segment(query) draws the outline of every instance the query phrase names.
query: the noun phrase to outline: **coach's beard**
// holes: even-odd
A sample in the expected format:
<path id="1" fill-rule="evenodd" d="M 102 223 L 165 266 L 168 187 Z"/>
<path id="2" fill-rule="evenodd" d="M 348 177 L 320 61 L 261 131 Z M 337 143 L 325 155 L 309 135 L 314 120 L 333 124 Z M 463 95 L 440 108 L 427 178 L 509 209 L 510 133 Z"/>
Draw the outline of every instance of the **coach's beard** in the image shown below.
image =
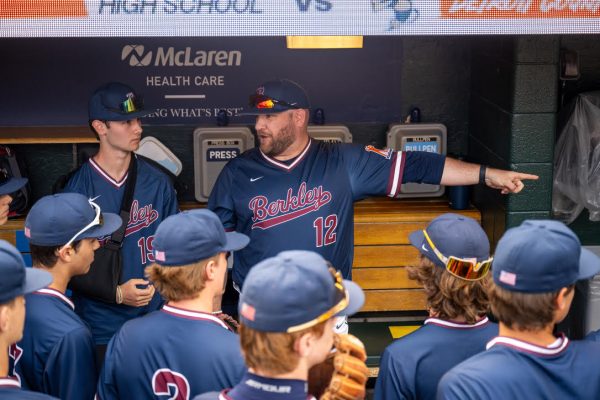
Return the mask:
<path id="1" fill-rule="evenodd" d="M 288 127 L 280 130 L 278 137 L 276 137 L 272 134 L 258 133 L 259 143 L 260 150 L 266 155 L 270 157 L 274 158 L 280 155 L 288 149 L 294 142 L 295 138 L 291 129 Z"/>

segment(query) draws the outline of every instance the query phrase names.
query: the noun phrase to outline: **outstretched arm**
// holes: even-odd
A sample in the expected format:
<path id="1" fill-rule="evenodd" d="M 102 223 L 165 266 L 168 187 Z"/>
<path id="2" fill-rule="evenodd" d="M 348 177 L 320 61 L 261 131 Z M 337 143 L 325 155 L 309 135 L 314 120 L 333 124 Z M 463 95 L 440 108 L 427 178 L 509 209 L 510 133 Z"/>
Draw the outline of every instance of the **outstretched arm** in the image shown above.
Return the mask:
<path id="1" fill-rule="evenodd" d="M 479 180 L 480 165 L 465 162 L 447 157 L 445 161 L 444 170 L 442 175 L 441 184 L 450 186 L 463 185 L 470 185 L 477 184 Z M 524 188 L 523 180 L 528 179 L 537 180 L 539 176 L 530 174 L 492 168 L 488 167 L 485 174 L 485 181 L 486 185 L 492 188 L 501 190 L 501 194 L 518 193 Z"/>

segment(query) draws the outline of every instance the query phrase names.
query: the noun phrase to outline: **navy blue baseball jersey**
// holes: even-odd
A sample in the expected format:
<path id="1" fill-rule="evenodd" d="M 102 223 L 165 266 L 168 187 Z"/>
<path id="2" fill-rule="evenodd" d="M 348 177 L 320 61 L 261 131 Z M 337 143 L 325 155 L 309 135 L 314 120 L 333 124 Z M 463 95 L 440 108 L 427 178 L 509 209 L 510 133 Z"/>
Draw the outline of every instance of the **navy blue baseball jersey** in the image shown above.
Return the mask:
<path id="1" fill-rule="evenodd" d="M 588 334 L 585 338 L 585 340 L 597 341 L 600 342 L 600 330 L 596 330 L 598 331 L 593 331 L 589 333 Z"/>
<path id="2" fill-rule="evenodd" d="M 168 397 L 174 399 L 188 399 L 195 395 L 210 391 L 219 390 L 235 385 L 241 378 L 246 370 L 240 348 L 238 336 L 230 331 L 226 324 L 214 315 L 177 308 L 167 304 L 160 310 L 128 322 L 121 328 L 110 342 L 107 350 L 104 367 L 100 375 L 97 393 L 101 400 L 116 399 L 160 399 Z"/>
<path id="3" fill-rule="evenodd" d="M 589 341 L 570 341 L 564 336 L 548 347 L 542 347 L 507 337 L 497 337 L 488 343 L 488 350 L 478 354 L 458 365 L 447 373 L 441 380 L 438 389 L 438 399 L 584 399 L 592 400 L 600 398 L 600 343 Z"/>
<path id="4" fill-rule="evenodd" d="M 207 393 L 194 397 L 194 400 L 317 400 L 307 393 L 307 382 L 302 380 L 280 379 L 266 378 L 247 372 L 241 380 L 235 387 L 218 392 Z"/>
<path id="5" fill-rule="evenodd" d="M 144 267 L 154 261 L 152 242 L 157 228 L 162 220 L 178 211 L 176 194 L 168 177 L 162 172 L 142 159 L 137 157 L 137 176 L 130 216 L 126 229 L 122 249 L 122 274 L 120 283 L 124 283 L 133 278 L 144 278 Z M 157 291 L 151 301 L 146 307 L 135 307 L 105 303 L 74 294 L 73 298 L 78 312 L 91 328 L 96 344 L 106 344 L 117 330 L 125 321 L 152 311 L 159 309 L 162 302 Z M 127 175 L 118 182 L 111 178 L 93 159 L 89 159 L 73 176 L 67 184 L 64 191 L 81 193 L 92 198 L 97 197 L 95 201 L 103 211 L 119 214 L 124 192 Z"/>
<path id="6" fill-rule="evenodd" d="M 437 386 L 442 376 L 449 370 L 456 365 L 475 354 L 484 351 L 487 343 L 499 333 L 497 324 L 490 322 L 486 317 L 474 324 L 457 323 L 435 318 L 430 318 L 425 321 L 423 326 L 414 332 L 397 340 L 386 348 L 381 359 L 379 372 L 375 389 L 375 399 L 379 400 L 390 399 L 402 400 L 415 399 L 435 399 Z"/>
<path id="7" fill-rule="evenodd" d="M 10 377 L 0 377 L 0 399 L 29 400 L 48 400 L 52 399 L 57 400 L 56 398 L 42 393 L 28 391 L 26 390 L 21 390 L 21 385 L 18 379 Z"/>
<path id="8" fill-rule="evenodd" d="M 445 158 L 437 154 L 420 152 L 407 153 L 376 149 L 372 146 L 364 147 L 311 140 L 300 156 L 288 162 L 282 162 L 268 157 L 257 148 L 251 149 L 228 163 L 222 171 L 211 193 L 208 205 L 220 218 L 226 229 L 244 233 L 251 238 L 250 244 L 234 254 L 233 280 L 240 288 L 250 268 L 258 262 L 285 250 L 298 249 L 316 251 L 342 271 L 344 278 L 351 278 L 354 233 L 353 228 L 353 203 L 369 195 L 387 195 L 393 197 L 399 193 L 402 182 L 421 182 L 437 184 L 441 179 Z"/>
<path id="9" fill-rule="evenodd" d="M 14 361 L 14 370 L 24 388 L 66 399 L 89 399 L 93 397 L 98 376 L 96 368 L 95 348 L 91 333 L 88 327 L 75 312 L 73 303 L 63 294 L 54 289 L 46 288 L 26 295 L 26 314 L 23 339 L 11 347 L 10 354 Z"/>

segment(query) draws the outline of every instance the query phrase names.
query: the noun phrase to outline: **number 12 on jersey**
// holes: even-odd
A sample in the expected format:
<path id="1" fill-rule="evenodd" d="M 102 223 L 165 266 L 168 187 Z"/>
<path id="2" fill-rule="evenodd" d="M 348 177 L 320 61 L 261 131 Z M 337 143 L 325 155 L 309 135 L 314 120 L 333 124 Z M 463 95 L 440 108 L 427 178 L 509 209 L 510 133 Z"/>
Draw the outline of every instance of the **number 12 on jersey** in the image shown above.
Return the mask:
<path id="1" fill-rule="evenodd" d="M 336 242 L 336 230 L 338 222 L 338 218 L 336 214 L 333 214 L 326 217 L 320 217 L 316 219 L 313 224 L 315 228 L 316 232 L 316 247 L 320 247 L 330 245 Z"/>

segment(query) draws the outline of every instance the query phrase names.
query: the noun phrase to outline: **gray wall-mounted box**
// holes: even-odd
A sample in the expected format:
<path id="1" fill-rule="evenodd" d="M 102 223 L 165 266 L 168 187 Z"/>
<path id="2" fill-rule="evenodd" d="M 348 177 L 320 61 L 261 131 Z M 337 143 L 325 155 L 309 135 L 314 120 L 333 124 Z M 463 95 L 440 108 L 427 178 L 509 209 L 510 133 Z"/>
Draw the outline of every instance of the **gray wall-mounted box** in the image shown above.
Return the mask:
<path id="1" fill-rule="evenodd" d="M 447 131 L 445 126 L 441 124 L 427 123 L 414 123 L 410 124 L 400 124 L 390 125 L 387 135 L 387 147 L 395 150 L 410 151 L 427 151 L 445 155 L 447 150 Z M 437 185 L 410 183 L 401 185 L 401 191 L 397 198 L 412 197 L 434 197 L 443 195 L 445 186 Z"/>
<path id="2" fill-rule="evenodd" d="M 217 178 L 219 174 L 227 162 L 249 149 L 254 147 L 254 137 L 249 128 L 242 126 L 198 128 L 193 132 L 195 197 L 199 202 L 206 202 Z"/>
<path id="3" fill-rule="evenodd" d="M 333 142 L 352 143 L 352 135 L 347 127 L 342 125 L 309 125 L 308 128 L 308 132 L 310 136 L 316 139 L 329 142 Z"/>

